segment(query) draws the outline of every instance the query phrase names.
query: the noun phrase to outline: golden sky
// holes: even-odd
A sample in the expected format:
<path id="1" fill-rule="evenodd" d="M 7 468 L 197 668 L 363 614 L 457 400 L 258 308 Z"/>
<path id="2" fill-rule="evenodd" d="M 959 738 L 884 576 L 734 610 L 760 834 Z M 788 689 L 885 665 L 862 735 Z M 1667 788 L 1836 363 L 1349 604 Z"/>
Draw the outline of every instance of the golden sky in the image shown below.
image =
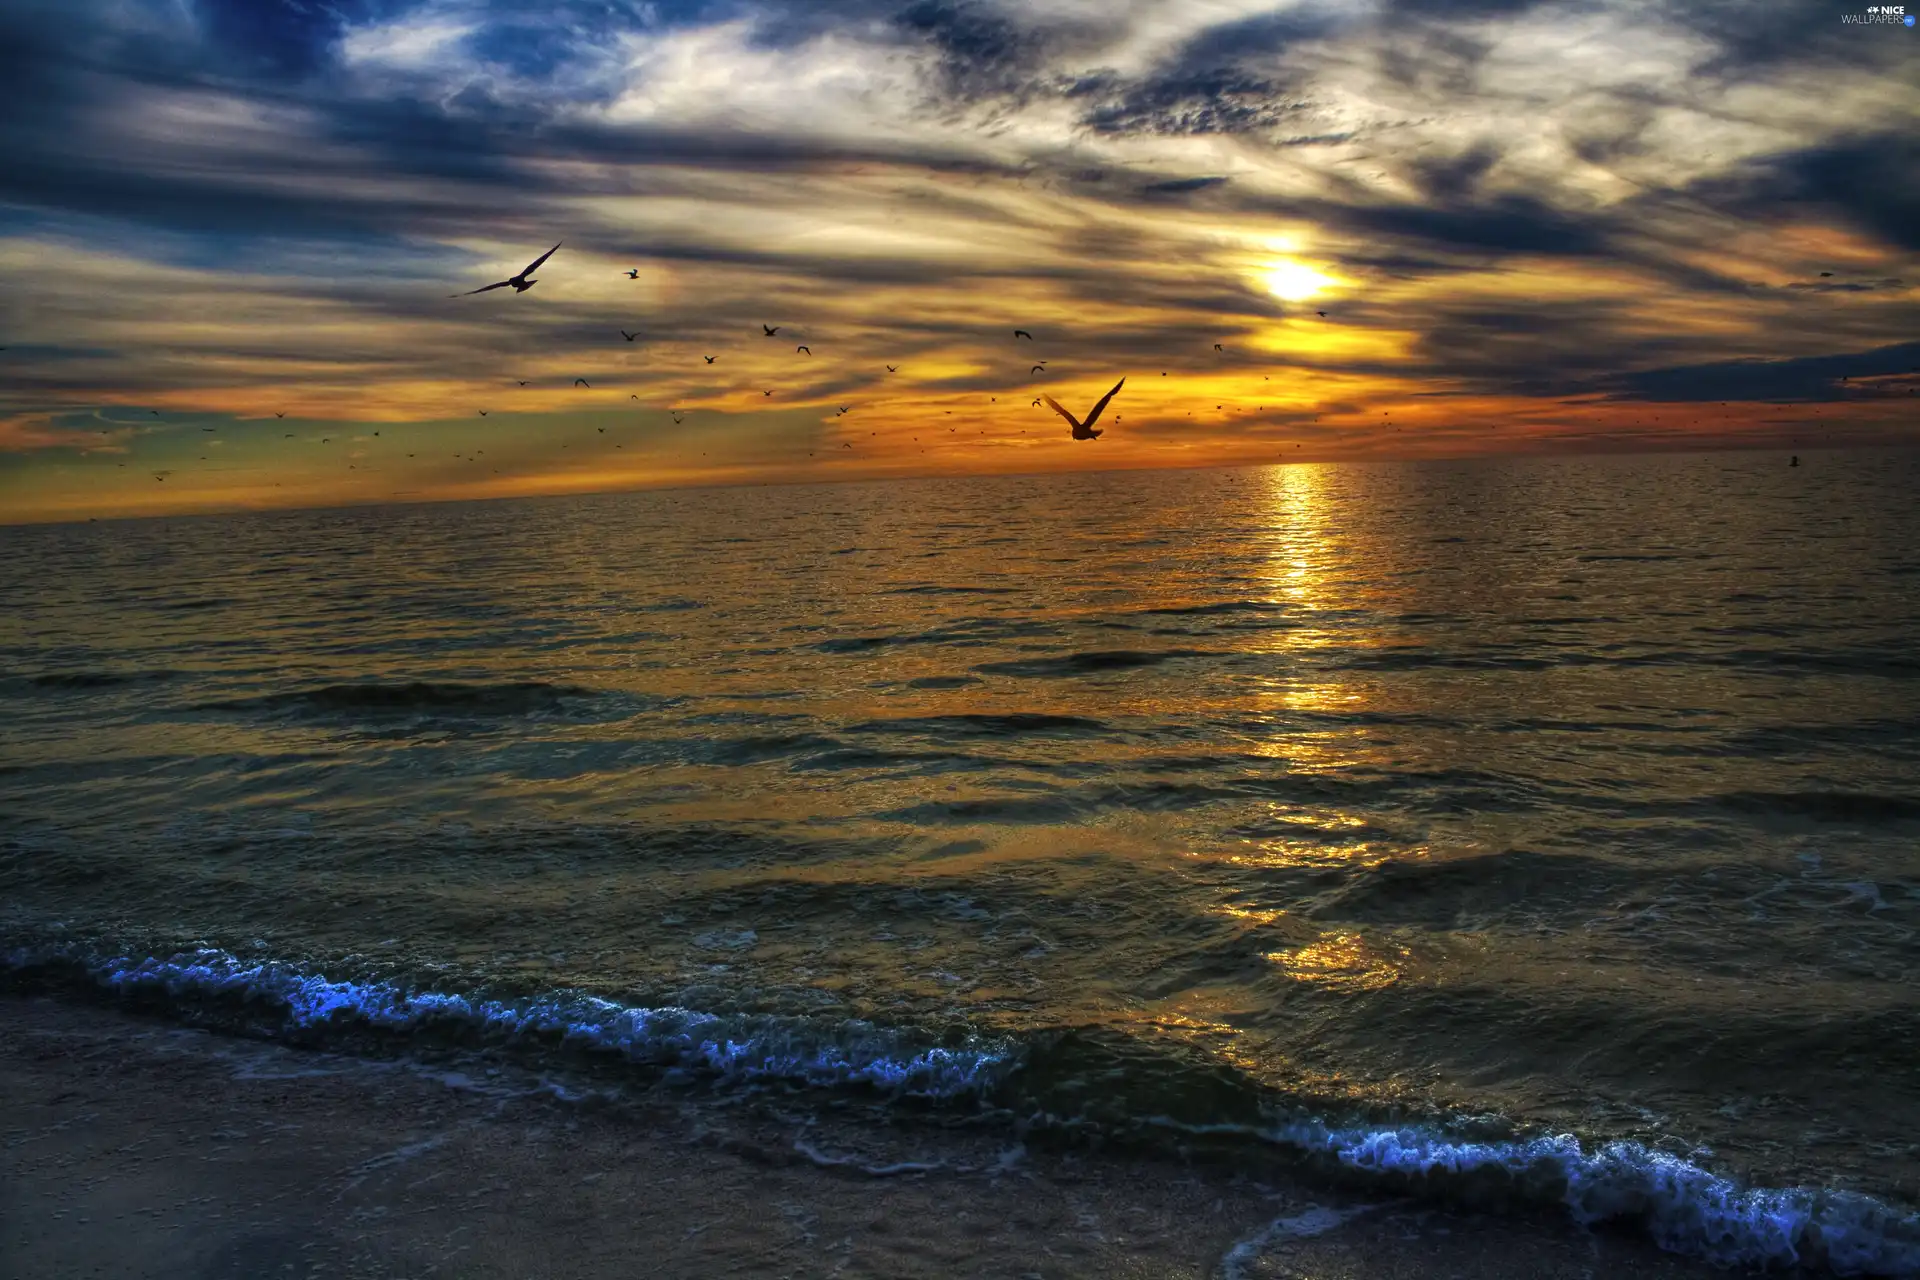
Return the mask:
<path id="1" fill-rule="evenodd" d="M 0 15 L 0 522 L 690 485 L 1492 453 L 1920 442 L 1920 34 L 1898 25 L 1845 24 L 1835 4 L 1240 3 L 1235 0 L 624 3 L 363 0 L 30 1 Z M 1082 414 L 1123 375 L 1096 441 L 1074 441 L 1041 393 Z M 531 290 L 448 296 L 511 276 L 559 240 Z"/>

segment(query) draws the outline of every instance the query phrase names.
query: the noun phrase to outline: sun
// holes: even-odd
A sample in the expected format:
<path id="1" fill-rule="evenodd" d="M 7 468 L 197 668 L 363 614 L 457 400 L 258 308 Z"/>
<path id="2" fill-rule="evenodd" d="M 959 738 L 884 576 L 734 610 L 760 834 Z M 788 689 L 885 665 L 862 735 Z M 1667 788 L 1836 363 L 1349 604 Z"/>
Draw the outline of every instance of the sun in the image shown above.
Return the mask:
<path id="1" fill-rule="evenodd" d="M 1266 269 L 1263 279 L 1269 291 L 1284 301 L 1297 302 L 1309 299 L 1338 283 L 1335 279 L 1297 261 L 1284 260 Z"/>

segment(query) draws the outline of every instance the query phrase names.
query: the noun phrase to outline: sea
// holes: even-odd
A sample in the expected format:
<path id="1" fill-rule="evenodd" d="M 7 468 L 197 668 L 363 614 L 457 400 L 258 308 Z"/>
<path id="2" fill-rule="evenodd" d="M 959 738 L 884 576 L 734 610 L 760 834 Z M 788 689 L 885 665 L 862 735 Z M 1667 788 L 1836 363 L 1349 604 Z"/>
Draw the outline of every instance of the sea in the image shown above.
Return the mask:
<path id="1" fill-rule="evenodd" d="M 1665 1248 L 1726 1264 L 1886 1277 L 1920 1273 L 1920 451 L 1714 453 L 1290 465 L 725 488 L 0 527 L 0 962 L 6 985 L 349 1052 L 495 1055 L 600 1082 L 749 1090 L 1005 1126 L 1031 1138 L 1227 1161 L 1273 1160 L 1386 1195 L 1481 1200 L 1646 1234 Z"/>

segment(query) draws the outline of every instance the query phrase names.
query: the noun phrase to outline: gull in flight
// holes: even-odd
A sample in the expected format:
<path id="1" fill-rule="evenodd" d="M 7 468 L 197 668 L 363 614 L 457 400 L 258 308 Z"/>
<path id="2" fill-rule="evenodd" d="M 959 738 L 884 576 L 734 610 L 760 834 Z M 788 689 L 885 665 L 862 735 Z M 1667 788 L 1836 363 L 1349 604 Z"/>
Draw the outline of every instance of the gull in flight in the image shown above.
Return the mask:
<path id="1" fill-rule="evenodd" d="M 715 362 L 715 356 L 711 355 L 705 355 L 703 358 L 707 364 L 711 364 Z"/>
<path id="2" fill-rule="evenodd" d="M 1044 365 L 1036 364 L 1031 368 L 1030 373 L 1038 373 L 1045 372 L 1045 368 Z"/>
<path id="3" fill-rule="evenodd" d="M 620 330 L 621 334 L 627 341 L 631 342 L 635 341 L 638 335 L 637 333 L 629 333 L 623 330 Z"/>
<path id="4" fill-rule="evenodd" d="M 768 326 L 763 323 L 763 328 L 765 335 L 770 337 L 777 334 L 779 326 Z"/>
<path id="5" fill-rule="evenodd" d="M 453 297 L 465 296 L 510 286 L 518 292 L 523 292 L 537 282 L 531 278 L 531 273 L 542 265 L 561 244 L 557 243 L 553 248 L 541 255 L 514 277 L 463 294 L 449 295 Z"/>
<path id="6" fill-rule="evenodd" d="M 1223 346 L 1219 343 L 1213 344 L 1215 352 L 1223 352 Z"/>
<path id="7" fill-rule="evenodd" d="M 629 279 L 637 279 L 639 274 L 638 269 L 629 269 L 626 273 Z"/>
<path id="8" fill-rule="evenodd" d="M 889 373 L 897 372 L 897 366 L 887 365 L 885 367 Z"/>
<path id="9" fill-rule="evenodd" d="M 1124 385 L 1124 377 L 1095 404 L 1083 423 L 1049 396 L 1042 396 L 1046 403 L 1069 422 L 1072 428 L 1072 439 L 1096 439 L 1103 433 L 1092 429 L 1093 424 L 1110 401 Z"/>
<path id="10" fill-rule="evenodd" d="M 1014 334 L 1016 339 L 1024 337 L 1031 341 L 1033 339 L 1031 334 L 1025 330 L 1015 329 Z"/>
<path id="11" fill-rule="evenodd" d="M 810 348 L 805 345 L 800 345 L 796 347 L 796 353 L 803 352 L 811 356 Z"/>
<path id="12" fill-rule="evenodd" d="M 587 386 L 590 390 L 590 384 L 583 378 L 576 378 L 574 386 Z"/>

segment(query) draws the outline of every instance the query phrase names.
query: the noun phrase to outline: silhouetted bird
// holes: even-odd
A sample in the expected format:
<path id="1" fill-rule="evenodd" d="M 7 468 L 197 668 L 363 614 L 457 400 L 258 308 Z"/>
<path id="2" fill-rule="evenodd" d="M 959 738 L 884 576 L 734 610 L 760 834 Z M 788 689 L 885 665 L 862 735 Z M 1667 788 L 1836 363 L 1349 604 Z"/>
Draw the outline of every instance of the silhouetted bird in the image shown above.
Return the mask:
<path id="1" fill-rule="evenodd" d="M 478 412 L 480 416 L 487 416 L 487 411 L 483 410 L 479 410 Z"/>
<path id="2" fill-rule="evenodd" d="M 889 365 L 886 366 L 888 373 L 897 372 L 897 367 Z"/>
<path id="3" fill-rule="evenodd" d="M 1044 366 L 1036 364 L 1031 368 L 1030 373 L 1036 373 L 1045 372 Z"/>
<path id="4" fill-rule="evenodd" d="M 796 352 L 799 353 L 803 352 L 810 355 L 810 348 L 805 345 L 800 345 L 796 347 Z"/>
<path id="5" fill-rule="evenodd" d="M 623 330 L 619 330 L 627 341 L 632 342 L 639 336 L 635 333 L 629 333 Z"/>
<path id="6" fill-rule="evenodd" d="M 1069 422 L 1072 429 L 1071 434 L 1073 439 L 1096 439 L 1103 433 L 1092 430 L 1093 424 L 1107 405 L 1123 386 L 1125 381 L 1124 377 L 1095 404 L 1083 423 L 1049 396 L 1042 396 L 1046 403 Z"/>
<path id="7" fill-rule="evenodd" d="M 777 334 L 779 326 L 768 326 L 763 323 L 763 329 L 766 336 L 770 337 Z"/>
<path id="8" fill-rule="evenodd" d="M 635 269 L 629 269 L 626 274 L 631 279 L 637 279 L 639 272 Z"/>
<path id="9" fill-rule="evenodd" d="M 1327 315 L 1327 313 L 1323 311 L 1319 311 L 1315 314 L 1324 319 Z"/>
<path id="10" fill-rule="evenodd" d="M 1017 328 L 1014 332 L 1015 339 L 1026 338 L 1032 341 L 1032 335 L 1028 332 Z"/>
<path id="11" fill-rule="evenodd" d="M 1222 352 L 1223 348 L 1221 344 L 1215 342 L 1214 349 L 1218 352 Z"/>
<path id="12" fill-rule="evenodd" d="M 554 247 L 541 255 L 515 276 L 503 281 L 462 294 L 449 295 L 453 297 L 466 296 L 504 287 L 512 287 L 518 292 L 523 292 L 537 282 L 531 277 L 531 273 L 542 265 L 561 244 L 557 243 Z"/>
<path id="13" fill-rule="evenodd" d="M 587 386 L 590 390 L 590 384 L 583 378 L 576 378 L 574 386 Z"/>
<path id="14" fill-rule="evenodd" d="M 704 358 L 705 362 L 709 364 L 714 363 L 716 357 L 712 355 L 706 355 Z"/>
<path id="15" fill-rule="evenodd" d="M 763 391 L 763 396 L 770 397 L 772 393 L 771 389 Z"/>
<path id="16" fill-rule="evenodd" d="M 276 418 L 284 418 L 285 414 L 284 413 L 276 412 Z"/>
<path id="17" fill-rule="evenodd" d="M 524 387 L 528 386 L 530 384 L 526 381 L 517 381 L 517 385 Z"/>
<path id="18" fill-rule="evenodd" d="M 1828 271 L 1824 271 L 1819 273 L 1822 278 L 1826 278 L 1831 277 L 1833 273 Z"/>

